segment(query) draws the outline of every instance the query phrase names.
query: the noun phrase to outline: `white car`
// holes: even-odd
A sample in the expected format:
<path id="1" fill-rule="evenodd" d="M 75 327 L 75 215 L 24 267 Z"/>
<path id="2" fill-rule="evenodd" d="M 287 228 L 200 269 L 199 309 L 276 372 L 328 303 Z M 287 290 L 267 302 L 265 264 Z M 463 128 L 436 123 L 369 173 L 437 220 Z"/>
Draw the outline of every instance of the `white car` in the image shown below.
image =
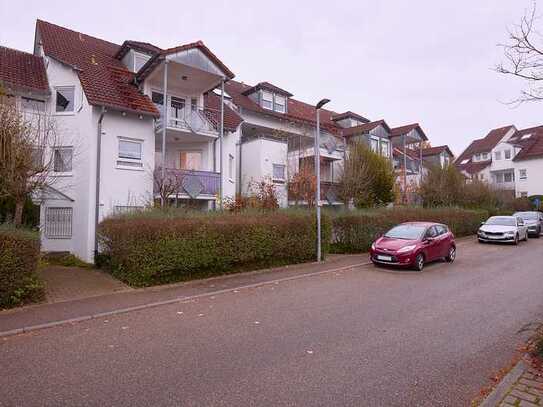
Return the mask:
<path id="1" fill-rule="evenodd" d="M 521 217 L 511 216 L 492 216 L 487 221 L 482 224 L 478 231 L 478 238 L 479 242 L 507 242 L 517 245 L 521 239 L 525 241 L 528 239 L 528 228 Z"/>

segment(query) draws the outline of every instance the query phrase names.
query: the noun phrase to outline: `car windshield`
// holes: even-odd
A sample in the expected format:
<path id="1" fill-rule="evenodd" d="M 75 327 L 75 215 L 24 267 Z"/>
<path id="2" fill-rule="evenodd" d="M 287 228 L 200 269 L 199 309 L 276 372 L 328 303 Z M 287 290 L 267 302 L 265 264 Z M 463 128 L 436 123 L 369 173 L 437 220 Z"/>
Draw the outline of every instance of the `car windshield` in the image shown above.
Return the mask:
<path id="1" fill-rule="evenodd" d="M 520 217 L 524 220 L 537 220 L 538 218 L 538 213 L 536 212 L 518 212 L 513 215 L 513 216 Z"/>
<path id="2" fill-rule="evenodd" d="M 405 225 L 400 225 L 393 228 L 387 232 L 384 236 L 388 238 L 404 239 L 409 240 L 413 240 L 420 239 L 423 233 L 425 232 L 426 228 L 425 226 L 417 225 L 411 225 L 403 224 Z"/>
<path id="3" fill-rule="evenodd" d="M 490 217 L 485 223 L 485 224 L 490 225 L 511 226 L 516 226 L 516 219 L 513 217 Z"/>

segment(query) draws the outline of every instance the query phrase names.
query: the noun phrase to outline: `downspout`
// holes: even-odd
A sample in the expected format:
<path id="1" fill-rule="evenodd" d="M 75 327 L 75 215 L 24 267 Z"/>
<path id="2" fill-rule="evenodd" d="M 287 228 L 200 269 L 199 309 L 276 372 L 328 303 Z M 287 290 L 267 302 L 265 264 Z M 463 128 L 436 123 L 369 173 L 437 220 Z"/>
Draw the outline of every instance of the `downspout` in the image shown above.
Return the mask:
<path id="1" fill-rule="evenodd" d="M 94 246 L 94 255 L 96 256 L 98 252 L 98 229 L 99 219 L 100 197 L 100 190 L 101 168 L 101 152 L 102 130 L 102 124 L 104 116 L 107 111 L 105 107 L 103 107 L 99 117 L 97 125 L 97 149 L 96 164 L 95 205 L 95 222 L 94 239 L 95 237 Z"/>
<path id="2" fill-rule="evenodd" d="M 220 128 L 219 143 L 220 175 L 219 206 L 222 211 L 223 207 L 223 148 L 224 126 L 224 77 L 221 81 L 220 115 Z"/>
<path id="3" fill-rule="evenodd" d="M 237 192 L 240 196 L 242 193 L 242 188 L 241 184 L 242 180 L 242 150 L 243 142 L 240 137 L 239 148 L 239 159 L 238 168 L 239 166 L 238 175 Z M 240 127 L 240 131 L 242 131 L 241 126 Z"/>
<path id="4" fill-rule="evenodd" d="M 165 58 L 164 64 L 163 87 L 163 106 L 162 129 L 162 158 L 161 179 L 161 183 L 165 183 L 166 171 L 166 134 L 168 123 L 168 117 L 169 107 L 167 90 L 168 82 L 168 65 L 169 61 Z M 163 198 L 163 192 L 161 192 L 161 207 L 163 208 L 167 205 Z M 163 185 L 160 186 L 164 189 Z"/>
<path id="5" fill-rule="evenodd" d="M 217 172 L 217 166 L 216 161 L 217 163 L 216 150 L 216 144 L 218 140 L 219 139 L 214 139 L 213 142 L 212 146 L 213 154 L 213 171 L 216 172 Z M 217 209 L 216 204 L 216 200 L 214 200 L 213 203 L 213 209 L 215 210 Z"/>

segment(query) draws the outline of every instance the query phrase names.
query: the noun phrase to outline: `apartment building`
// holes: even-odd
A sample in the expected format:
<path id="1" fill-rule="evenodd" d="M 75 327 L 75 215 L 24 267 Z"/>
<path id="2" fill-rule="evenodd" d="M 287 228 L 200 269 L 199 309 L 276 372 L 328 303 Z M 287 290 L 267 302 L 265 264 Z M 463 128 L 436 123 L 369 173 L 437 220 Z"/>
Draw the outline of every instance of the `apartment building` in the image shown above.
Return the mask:
<path id="1" fill-rule="evenodd" d="M 217 208 L 237 194 L 250 194 L 256 182 L 266 180 L 275 184 L 281 207 L 300 202 L 289 190 L 292 178 L 304 169 L 315 170 L 314 139 L 316 132 L 316 112 L 314 106 L 296 99 L 291 92 L 269 82 L 262 82 L 252 85 L 234 80 L 234 73 L 201 41 L 165 49 L 146 42 L 128 40 L 119 45 L 47 22 L 38 20 L 36 24 L 33 55 L 0 46 L 0 82 L 5 92 L 19 104 L 25 115 L 48 115 L 56 121 L 58 139 L 41 156 L 54 158 L 53 182 L 50 187 L 36 195 L 35 200 L 40 206 L 40 217 L 43 251 L 70 251 L 84 260 L 91 261 L 97 248 L 96 232 L 98 223 L 111 214 L 136 210 L 163 199 L 205 210 Z M 351 111 L 340 113 L 322 108 L 320 116 L 321 205 L 343 205 L 338 196 L 338 187 L 349 142 L 363 142 L 379 154 L 393 160 L 395 145 L 403 149 L 428 139 L 417 124 L 393 129 L 383 120 L 374 121 Z"/>
<path id="2" fill-rule="evenodd" d="M 487 182 L 499 189 L 509 192 L 517 197 L 526 197 L 543 194 L 543 184 L 539 178 L 543 171 L 543 126 L 540 126 L 518 130 L 514 125 L 510 125 L 492 130 L 483 138 L 473 141 L 456 160 L 455 165 L 470 181 L 475 179 Z"/>

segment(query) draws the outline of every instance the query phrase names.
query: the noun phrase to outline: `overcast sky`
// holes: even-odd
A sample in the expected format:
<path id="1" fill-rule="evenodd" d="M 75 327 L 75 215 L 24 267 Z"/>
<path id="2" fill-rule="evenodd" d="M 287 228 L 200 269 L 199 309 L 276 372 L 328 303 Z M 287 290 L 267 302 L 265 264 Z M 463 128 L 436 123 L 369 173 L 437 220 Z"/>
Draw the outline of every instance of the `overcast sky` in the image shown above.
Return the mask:
<path id="1" fill-rule="evenodd" d="M 302 101 L 315 103 L 324 96 L 331 99 L 330 108 L 338 112 L 351 110 L 374 120 L 383 118 L 393 127 L 419 121 L 433 145 L 448 144 L 458 155 L 472 139 L 483 137 L 492 128 L 513 124 L 520 128 L 543 124 L 542 104 L 527 104 L 514 108 L 502 103 L 515 98 L 522 86 L 521 82 L 495 73 L 492 69 L 503 55 L 497 44 L 506 40 L 506 29 L 519 20 L 532 0 L 460 0 L 445 2 L 432 0 L 286 1 L 261 2 L 257 1 L 159 1 L 149 2 L 92 0 L 88 2 L 0 0 L 0 45 L 32 52 L 36 18 L 41 19 L 120 44 L 126 39 L 147 41 L 164 48 L 201 39 L 236 75 L 236 79 L 251 84 L 268 81 L 289 91 Z"/>

